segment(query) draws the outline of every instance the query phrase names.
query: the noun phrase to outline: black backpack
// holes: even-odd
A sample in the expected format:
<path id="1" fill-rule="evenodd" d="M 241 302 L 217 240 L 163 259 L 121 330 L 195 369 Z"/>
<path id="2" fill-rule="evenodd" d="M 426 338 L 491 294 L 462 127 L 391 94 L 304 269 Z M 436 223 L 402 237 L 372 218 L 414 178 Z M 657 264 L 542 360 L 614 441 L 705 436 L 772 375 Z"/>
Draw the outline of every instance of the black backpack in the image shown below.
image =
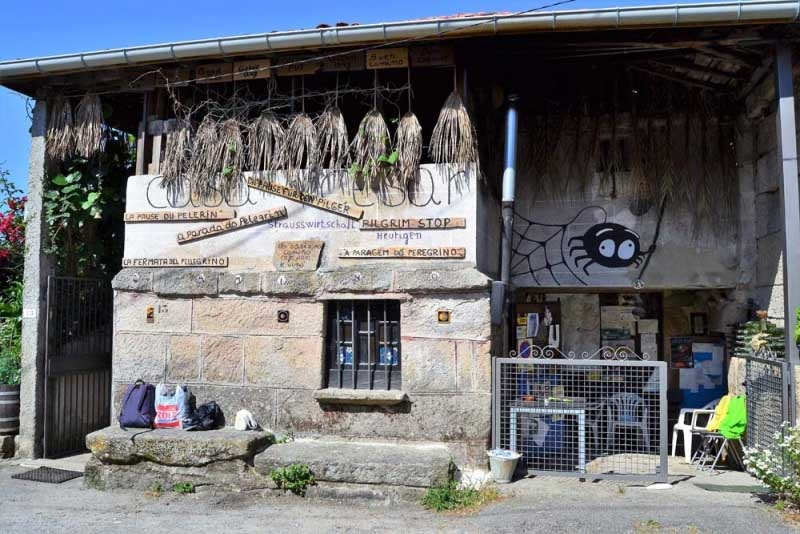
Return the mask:
<path id="1" fill-rule="evenodd" d="M 186 418 L 182 422 L 182 428 L 185 430 L 210 430 L 218 428 L 222 414 L 217 402 L 211 401 L 196 408 L 192 415 Z"/>

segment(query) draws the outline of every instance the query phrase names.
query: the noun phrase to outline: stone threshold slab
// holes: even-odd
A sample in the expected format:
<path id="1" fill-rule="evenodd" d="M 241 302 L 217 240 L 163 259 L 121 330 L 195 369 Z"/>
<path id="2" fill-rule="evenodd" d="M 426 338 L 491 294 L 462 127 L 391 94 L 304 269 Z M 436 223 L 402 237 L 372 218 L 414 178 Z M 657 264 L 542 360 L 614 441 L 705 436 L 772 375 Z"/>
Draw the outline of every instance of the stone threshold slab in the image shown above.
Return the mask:
<path id="1" fill-rule="evenodd" d="M 401 404 L 409 400 L 405 392 L 398 390 L 364 390 L 340 388 L 327 388 L 314 391 L 313 398 L 322 404 L 368 405 L 394 405 Z"/>

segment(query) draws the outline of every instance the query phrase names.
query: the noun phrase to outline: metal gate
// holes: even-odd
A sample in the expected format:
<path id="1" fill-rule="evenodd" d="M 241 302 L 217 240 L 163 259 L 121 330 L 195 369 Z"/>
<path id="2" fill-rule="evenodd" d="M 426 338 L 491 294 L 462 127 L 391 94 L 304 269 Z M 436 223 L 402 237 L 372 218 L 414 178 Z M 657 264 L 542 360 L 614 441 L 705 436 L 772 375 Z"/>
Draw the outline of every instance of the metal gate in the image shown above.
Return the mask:
<path id="1" fill-rule="evenodd" d="M 776 443 L 776 435 L 782 431 L 782 424 L 787 421 L 794 421 L 791 390 L 791 366 L 785 359 L 770 351 L 761 351 L 753 355 L 740 355 L 745 361 L 745 383 L 747 414 L 747 428 L 745 440 L 748 447 L 773 447 Z"/>
<path id="2" fill-rule="evenodd" d="M 112 293 L 109 281 L 101 280 L 50 276 L 48 280 L 47 291 L 45 416 L 44 421 L 44 456 L 49 459 L 85 450 L 85 435 L 110 423 L 112 312 Z"/>
<path id="3" fill-rule="evenodd" d="M 622 478 L 667 482 L 667 439 L 666 362 L 646 361 L 627 348 L 604 348 L 592 354 L 563 353 L 551 347 L 531 347 L 532 358 L 494 358 L 493 366 L 493 447 L 522 453 L 521 461 L 529 474 L 569 476 L 584 478 Z"/>

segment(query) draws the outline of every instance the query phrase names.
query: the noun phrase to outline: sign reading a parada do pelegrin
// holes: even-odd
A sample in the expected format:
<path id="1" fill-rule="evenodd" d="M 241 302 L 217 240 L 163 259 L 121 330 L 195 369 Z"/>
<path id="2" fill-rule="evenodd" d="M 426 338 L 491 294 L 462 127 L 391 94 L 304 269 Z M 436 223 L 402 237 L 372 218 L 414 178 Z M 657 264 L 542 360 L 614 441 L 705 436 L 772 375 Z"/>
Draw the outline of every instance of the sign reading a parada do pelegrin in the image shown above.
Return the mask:
<path id="1" fill-rule="evenodd" d="M 220 234 L 261 224 L 287 216 L 287 211 L 285 206 L 281 207 L 247 215 L 243 215 L 235 219 L 231 219 L 224 222 L 196 229 L 190 229 L 177 235 L 177 242 L 181 244 L 190 242 Z"/>

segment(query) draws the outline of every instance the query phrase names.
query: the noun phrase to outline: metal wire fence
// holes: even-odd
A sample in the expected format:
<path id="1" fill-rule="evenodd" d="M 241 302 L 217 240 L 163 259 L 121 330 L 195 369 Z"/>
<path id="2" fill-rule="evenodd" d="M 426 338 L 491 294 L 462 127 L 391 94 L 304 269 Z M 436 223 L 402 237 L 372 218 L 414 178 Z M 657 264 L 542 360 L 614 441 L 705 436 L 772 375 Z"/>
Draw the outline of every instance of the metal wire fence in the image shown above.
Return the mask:
<path id="1" fill-rule="evenodd" d="M 594 355 L 603 359 L 571 359 L 566 355 L 547 347 L 533 349 L 533 355 L 550 356 L 543 358 L 495 358 L 494 363 L 494 403 L 493 438 L 495 447 L 523 453 L 521 462 L 530 474 L 544 474 L 596 478 L 621 478 L 650 479 L 664 482 L 667 478 L 667 440 L 666 363 L 633 359 L 638 357 L 631 351 L 603 349 Z"/>
<path id="2" fill-rule="evenodd" d="M 770 352 L 761 352 L 756 355 L 745 356 L 745 379 L 747 412 L 748 416 L 746 438 L 746 446 L 751 447 L 773 447 L 776 443 L 776 435 L 782 431 L 782 425 L 784 421 L 791 421 L 790 411 L 791 407 L 788 399 L 790 368 L 785 360 Z"/>

